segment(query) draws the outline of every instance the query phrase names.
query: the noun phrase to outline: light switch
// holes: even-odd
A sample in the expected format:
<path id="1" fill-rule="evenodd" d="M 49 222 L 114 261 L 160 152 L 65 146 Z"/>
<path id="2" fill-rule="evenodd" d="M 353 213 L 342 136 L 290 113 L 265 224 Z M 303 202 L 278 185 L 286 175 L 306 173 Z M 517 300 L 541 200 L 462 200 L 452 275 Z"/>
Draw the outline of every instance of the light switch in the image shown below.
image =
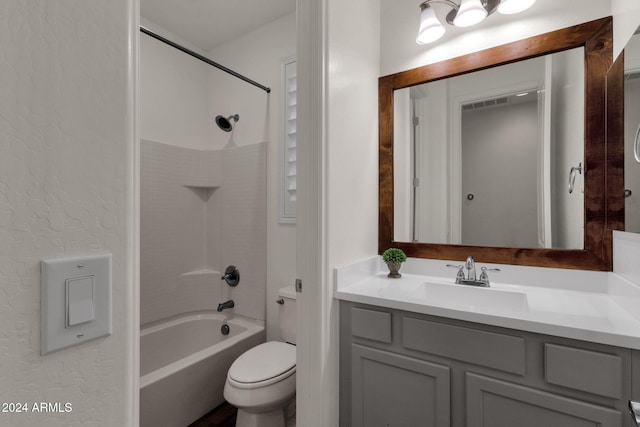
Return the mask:
<path id="1" fill-rule="evenodd" d="M 94 310 L 94 276 L 85 276 L 87 277 L 71 278 L 66 280 L 67 311 L 66 309 L 67 318 L 66 327 L 68 327 L 94 320 L 95 313 Z"/>
<path id="2" fill-rule="evenodd" d="M 40 351 L 42 355 L 68 347 L 84 343 L 94 339 L 112 335 L 111 254 L 85 256 L 43 260 L 41 264 L 41 331 L 40 335 L 41 341 Z"/>

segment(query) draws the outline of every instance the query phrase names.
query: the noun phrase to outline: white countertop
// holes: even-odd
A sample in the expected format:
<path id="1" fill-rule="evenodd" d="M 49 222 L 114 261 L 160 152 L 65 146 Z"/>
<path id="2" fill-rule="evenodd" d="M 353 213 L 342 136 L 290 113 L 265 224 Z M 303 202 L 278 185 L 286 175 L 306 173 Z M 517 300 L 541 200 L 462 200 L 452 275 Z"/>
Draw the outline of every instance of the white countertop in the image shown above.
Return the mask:
<path id="1" fill-rule="evenodd" d="M 526 273 L 527 284 L 502 283 L 498 280 L 492 281 L 490 288 L 481 288 L 455 284 L 455 271 L 436 268 L 438 275 L 415 274 L 422 267 L 439 266 L 446 263 L 442 261 L 410 260 L 408 271 L 398 279 L 387 278 L 386 266 L 377 259 L 373 258 L 336 270 L 336 287 L 334 295 L 336 299 L 515 329 L 640 350 L 640 287 L 615 273 L 601 273 L 562 271 L 551 269 L 510 266 L 500 266 L 510 280 Z M 538 273 L 542 275 L 541 285 L 532 284 Z M 490 278 L 497 279 L 501 273 L 497 273 Z M 444 271 L 450 273 L 448 277 L 440 274 Z"/>

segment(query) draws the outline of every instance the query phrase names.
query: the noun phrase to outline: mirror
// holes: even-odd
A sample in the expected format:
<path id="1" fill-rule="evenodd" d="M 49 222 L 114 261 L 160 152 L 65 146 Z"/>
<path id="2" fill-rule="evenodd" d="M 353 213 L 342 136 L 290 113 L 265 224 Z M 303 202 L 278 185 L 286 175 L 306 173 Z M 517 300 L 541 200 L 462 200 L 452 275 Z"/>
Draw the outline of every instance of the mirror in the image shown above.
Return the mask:
<path id="1" fill-rule="evenodd" d="M 606 113 L 605 96 L 606 74 L 612 62 L 612 18 L 604 18 L 453 59 L 379 78 L 379 253 L 390 247 L 397 247 L 404 250 L 408 256 L 439 259 L 463 260 L 470 254 L 481 262 L 598 270 L 611 270 L 611 228 L 619 228 L 617 223 L 608 224 L 608 215 L 613 208 L 606 195 L 615 189 L 621 193 L 623 188 L 616 189 L 616 183 L 607 181 L 607 153 L 618 141 L 606 141 Z M 397 122 L 395 106 L 397 91 L 423 84 L 459 76 L 467 76 L 474 72 L 482 70 L 492 71 L 494 67 L 510 64 L 576 48 L 584 48 L 584 121 L 576 127 L 584 130 L 583 161 L 579 161 L 580 154 L 571 161 L 582 163 L 582 174 L 584 231 L 581 248 L 565 249 L 534 245 L 524 247 L 478 242 L 467 244 L 412 242 L 412 237 L 396 227 L 401 221 L 396 222 L 396 181 L 402 180 L 407 168 L 395 164 L 395 127 Z M 406 216 L 406 212 L 398 209 L 398 213 Z"/>
<path id="2" fill-rule="evenodd" d="M 584 207 L 581 166 L 584 159 L 584 48 L 580 47 L 394 91 L 394 237 L 396 241 L 533 248 L 583 249 Z"/>
<path id="3" fill-rule="evenodd" d="M 625 213 L 625 231 L 640 233 L 640 27 L 625 47 L 624 56 L 624 150 Z"/>

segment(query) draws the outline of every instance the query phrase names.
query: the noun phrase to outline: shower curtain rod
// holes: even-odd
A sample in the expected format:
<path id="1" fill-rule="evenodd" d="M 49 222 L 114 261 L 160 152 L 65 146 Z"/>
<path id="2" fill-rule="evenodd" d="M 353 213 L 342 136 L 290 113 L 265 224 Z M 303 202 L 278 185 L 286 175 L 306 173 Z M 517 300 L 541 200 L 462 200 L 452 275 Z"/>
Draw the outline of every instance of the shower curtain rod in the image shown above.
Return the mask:
<path id="1" fill-rule="evenodd" d="M 208 64 L 234 76 L 263 90 L 268 93 L 272 92 L 270 88 L 260 84 L 234 71 L 199 54 L 167 39 L 140 25 L 140 31 L 145 34 L 150 36 L 183 52 Z"/>

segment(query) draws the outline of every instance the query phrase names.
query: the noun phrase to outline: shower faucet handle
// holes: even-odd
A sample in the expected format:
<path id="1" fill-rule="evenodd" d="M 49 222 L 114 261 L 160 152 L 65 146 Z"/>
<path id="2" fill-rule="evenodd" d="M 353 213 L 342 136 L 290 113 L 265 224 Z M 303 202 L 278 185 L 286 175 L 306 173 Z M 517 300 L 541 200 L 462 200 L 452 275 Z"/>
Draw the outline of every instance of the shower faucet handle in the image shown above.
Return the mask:
<path id="1" fill-rule="evenodd" d="M 239 271 L 236 266 L 230 265 L 225 269 L 225 273 L 221 278 L 221 280 L 225 280 L 228 285 L 232 287 L 233 287 L 237 286 L 240 280 L 240 276 Z"/>

